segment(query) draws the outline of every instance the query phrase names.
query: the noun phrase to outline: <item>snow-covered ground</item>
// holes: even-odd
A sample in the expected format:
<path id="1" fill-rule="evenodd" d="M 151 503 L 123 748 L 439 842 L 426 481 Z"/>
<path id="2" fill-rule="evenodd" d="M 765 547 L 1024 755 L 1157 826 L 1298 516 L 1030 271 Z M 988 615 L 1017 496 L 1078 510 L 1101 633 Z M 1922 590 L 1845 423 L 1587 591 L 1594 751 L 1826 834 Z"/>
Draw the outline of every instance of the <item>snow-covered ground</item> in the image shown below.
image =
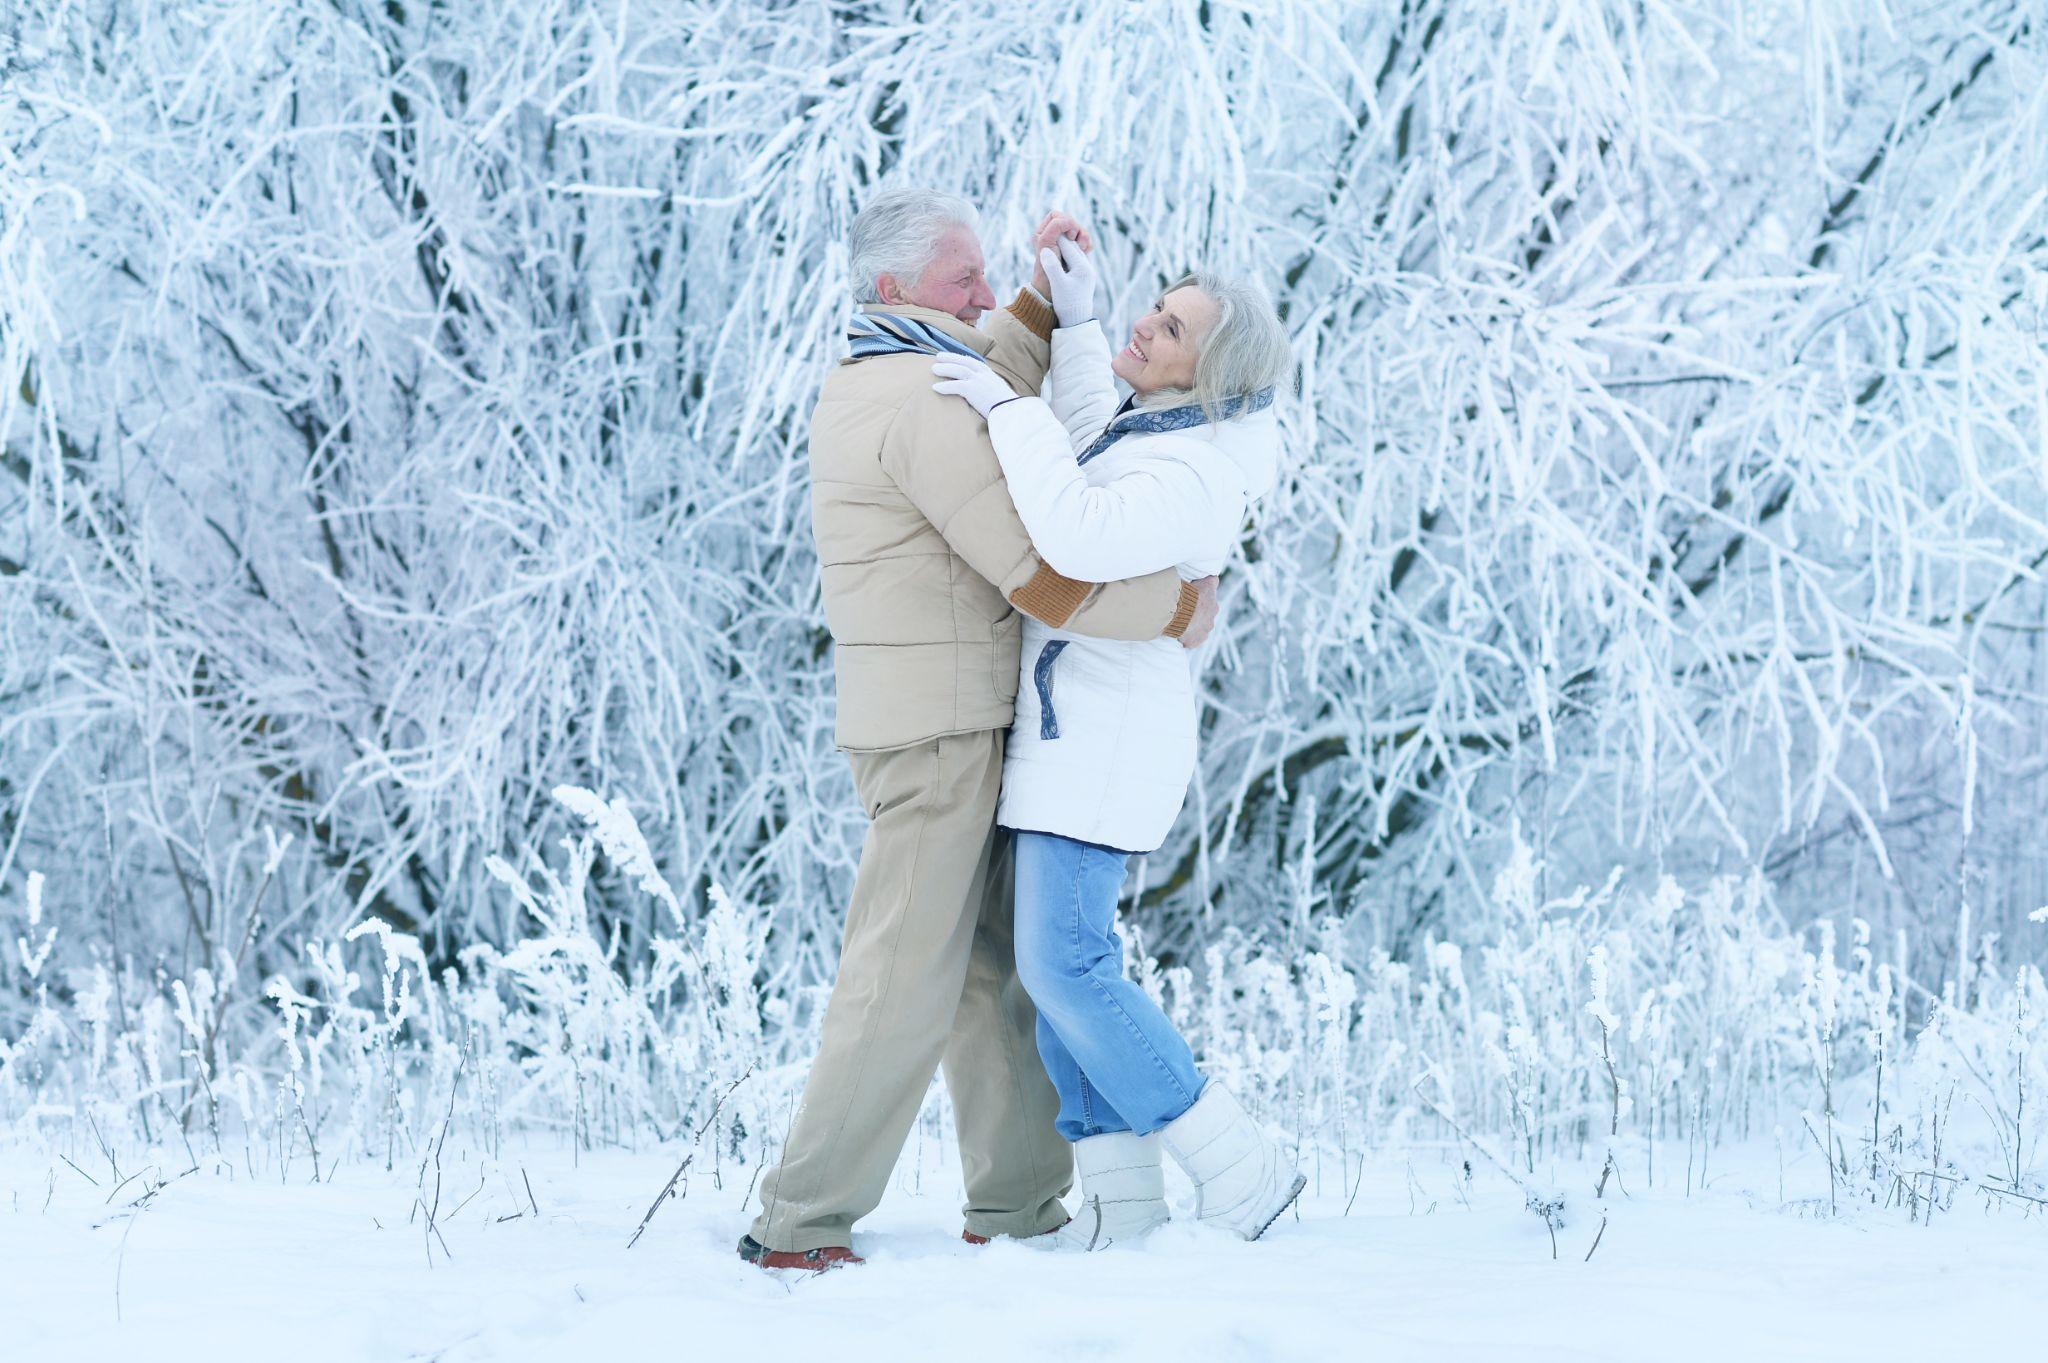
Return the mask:
<path id="1" fill-rule="evenodd" d="M 1608 1225 L 1589 1263 L 1600 1210 L 1582 1197 L 1557 1245 L 1508 1183 L 1481 1171 L 1462 1195 L 1458 1156 L 1437 1151 L 1375 1160 L 1349 1210 L 1334 1178 L 1259 1244 L 1247 1245 L 1177 1225 L 1136 1249 L 1062 1258 L 1003 1243 L 977 1250 L 958 1241 L 957 1176 L 949 1167 L 901 1168 L 888 1198 L 857 1238 L 869 1265 L 820 1277 L 766 1275 L 734 1257 L 750 1171 L 692 1180 L 684 1198 L 665 1204 L 636 1248 L 626 1243 L 672 1168 L 672 1152 L 583 1154 L 538 1145 L 491 1160 L 445 1152 L 439 1242 L 431 1255 L 413 1206 L 418 1169 L 343 1162 L 329 1184 L 258 1178 L 214 1164 L 171 1182 L 138 1210 L 120 1210 L 155 1179 L 154 1167 L 115 1193 L 108 1169 L 17 1149 L 0 1155 L 0 1355 L 11 1360 L 500 1360 L 619 1359 L 1328 1360 L 1857 1360 L 2039 1357 L 2047 1329 L 2048 1219 L 1965 1195 L 1928 1227 L 1867 1207 L 1828 1218 L 1817 1160 L 1788 1164 L 1784 1199 L 1772 1151 L 1724 1162 L 1704 1194 L 1673 1188 L 1610 1199 Z"/>

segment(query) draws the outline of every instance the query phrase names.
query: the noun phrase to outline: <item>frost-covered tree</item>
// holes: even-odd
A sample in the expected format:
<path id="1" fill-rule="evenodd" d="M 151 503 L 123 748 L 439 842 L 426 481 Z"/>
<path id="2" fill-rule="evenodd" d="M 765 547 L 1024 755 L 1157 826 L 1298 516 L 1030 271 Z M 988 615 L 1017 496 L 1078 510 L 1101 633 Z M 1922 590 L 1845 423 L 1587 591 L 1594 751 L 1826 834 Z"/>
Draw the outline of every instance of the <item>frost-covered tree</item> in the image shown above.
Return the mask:
<path id="1" fill-rule="evenodd" d="M 1114 323 L 1190 264 L 1258 276 L 1280 300 L 1301 361 L 1285 484 L 1246 536 L 1208 671 L 1202 769 L 1181 826 L 1134 886 L 1150 948 L 1181 960 L 1222 926 L 1356 906 L 1394 951 L 1488 911 L 1483 889 L 1517 826 L 1561 874 L 1597 880 L 1608 865 L 1766 870 L 1795 914 L 1820 890 L 1942 952 L 2048 902 L 2038 811 L 2048 806 L 2048 33 L 2035 3 L 1376 2 L 735 3 L 26 0 L 0 23 L 0 906 L 40 869 L 68 951 L 290 969 L 298 942 L 376 913 L 437 952 L 513 936 L 517 912 L 483 859 L 565 831 L 559 783 L 626 800 L 690 915 L 713 882 L 778 914 L 767 967 L 783 985 L 818 976 L 861 827 L 831 736 L 831 673 L 807 522 L 804 418 L 849 306 L 846 224 L 875 186 L 915 180 L 975 198 L 995 274 L 1023 278 L 1028 224 L 1057 204 L 1095 225 Z M 608 930 L 645 939 L 652 901 L 606 877 Z"/>

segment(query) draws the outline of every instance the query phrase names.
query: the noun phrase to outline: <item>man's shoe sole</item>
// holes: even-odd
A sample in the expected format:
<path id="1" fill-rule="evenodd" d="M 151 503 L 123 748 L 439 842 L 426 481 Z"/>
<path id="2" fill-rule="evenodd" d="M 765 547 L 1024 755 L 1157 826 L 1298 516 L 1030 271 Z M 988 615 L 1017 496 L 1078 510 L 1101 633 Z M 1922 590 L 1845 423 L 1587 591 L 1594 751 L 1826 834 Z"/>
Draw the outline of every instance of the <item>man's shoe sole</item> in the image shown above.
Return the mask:
<path id="1" fill-rule="evenodd" d="M 960 1237 L 965 1243 L 976 1246 L 984 1246 L 992 1243 L 993 1237 L 982 1235 L 964 1227 Z M 1023 1237 L 1015 1236 L 1007 1237 L 1023 1241 L 1027 1241 L 1054 1234 L 1068 1222 L 1063 1222 L 1058 1226 Z"/>
<path id="2" fill-rule="evenodd" d="M 830 1246 L 804 1251 L 772 1251 L 746 1233 L 740 1240 L 736 1251 L 743 1260 L 768 1271 L 791 1270 L 819 1273 L 843 1267 L 863 1265 L 866 1261 L 848 1247 Z"/>

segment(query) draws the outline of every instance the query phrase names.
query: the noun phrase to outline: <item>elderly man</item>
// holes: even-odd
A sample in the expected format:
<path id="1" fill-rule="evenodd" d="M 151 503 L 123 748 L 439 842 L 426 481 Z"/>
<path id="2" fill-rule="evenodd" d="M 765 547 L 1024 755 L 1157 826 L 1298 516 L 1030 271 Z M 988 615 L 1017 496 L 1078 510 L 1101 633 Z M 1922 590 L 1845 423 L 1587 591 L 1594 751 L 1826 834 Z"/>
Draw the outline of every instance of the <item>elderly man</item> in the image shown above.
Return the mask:
<path id="1" fill-rule="evenodd" d="M 850 1228 L 877 1205 L 937 1065 L 942 1065 L 955 1110 L 966 1189 L 965 1237 L 1038 1236 L 1063 1224 L 1072 1157 L 1055 1128 L 1057 1097 L 1035 1052 L 1035 1013 L 1016 976 L 1012 945 L 1010 845 L 993 820 L 1019 672 L 1020 611 L 1065 630 L 1132 641 L 1167 636 L 1195 648 L 1215 620 L 1214 578 L 1185 584 L 1172 569 L 1123 583 L 1091 584 L 1065 578 L 1041 562 L 1018 518 L 982 420 L 971 407 L 934 393 L 930 358 L 947 352 L 982 357 L 1020 393 L 1037 393 L 1045 376 L 1054 321 L 1043 277 L 979 330 L 981 314 L 994 308 L 971 206 L 949 195 L 906 189 L 877 196 L 853 222 L 850 267 L 861 306 L 850 327 L 849 355 L 826 377 L 810 430 L 814 525 L 838 685 L 837 745 L 848 753 L 858 797 L 871 820 L 844 929 L 841 961 L 816 1057 L 778 1165 L 762 1177 L 762 1209 L 739 1253 L 766 1268 L 823 1269 L 856 1262 Z M 1056 213 L 1040 225 L 1032 250 L 1080 229 Z"/>

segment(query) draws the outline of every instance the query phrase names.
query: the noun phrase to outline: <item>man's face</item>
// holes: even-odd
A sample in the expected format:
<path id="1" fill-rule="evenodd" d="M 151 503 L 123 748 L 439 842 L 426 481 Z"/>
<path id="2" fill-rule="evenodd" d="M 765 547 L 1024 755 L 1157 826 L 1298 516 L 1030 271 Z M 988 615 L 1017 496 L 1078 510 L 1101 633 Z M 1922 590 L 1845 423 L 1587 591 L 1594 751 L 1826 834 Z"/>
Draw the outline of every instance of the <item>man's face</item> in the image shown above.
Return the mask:
<path id="1" fill-rule="evenodd" d="M 995 308 L 996 302 L 985 276 L 985 260 L 975 232 L 962 223 L 947 227 L 929 264 L 916 281 L 906 284 L 889 273 L 878 278 L 878 289 L 885 303 L 914 305 L 946 312 L 973 326 L 983 311 Z"/>

